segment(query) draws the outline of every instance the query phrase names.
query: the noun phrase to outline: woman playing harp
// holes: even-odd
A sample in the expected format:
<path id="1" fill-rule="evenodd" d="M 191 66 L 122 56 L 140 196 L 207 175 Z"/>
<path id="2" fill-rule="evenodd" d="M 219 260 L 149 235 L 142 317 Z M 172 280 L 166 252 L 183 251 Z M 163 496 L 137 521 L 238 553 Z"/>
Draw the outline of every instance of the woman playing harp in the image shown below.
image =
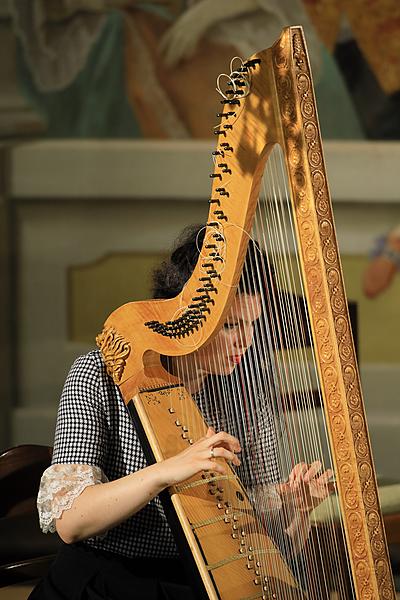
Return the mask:
<path id="1" fill-rule="evenodd" d="M 148 466 L 132 422 L 117 387 L 107 374 L 100 352 L 95 351 L 76 360 L 66 381 L 59 410 L 52 466 L 44 473 L 39 496 L 39 508 L 42 526 L 45 531 L 57 531 L 65 543 L 47 577 L 32 593 L 31 598 L 126 598 L 127 590 L 135 590 L 135 598 L 192 598 L 179 562 L 178 553 L 157 494 L 167 487 L 177 484 L 202 471 L 226 473 L 223 458 L 236 468 L 257 507 L 264 497 L 264 524 L 289 560 L 300 552 L 308 536 L 310 511 L 330 493 L 330 469 L 321 473 L 321 462 L 295 464 L 285 484 L 281 478 L 275 415 L 274 374 L 270 372 L 264 382 L 245 371 L 255 366 L 254 357 L 245 356 L 255 337 L 258 345 L 266 323 L 263 307 L 274 292 L 274 282 L 268 279 L 266 258 L 255 243 L 250 241 L 245 266 L 234 301 L 222 328 L 208 345 L 184 357 L 163 358 L 164 367 L 183 382 L 201 410 L 209 427 L 207 435 L 172 458 Z M 168 298 L 176 296 L 188 280 L 197 261 L 204 237 L 204 228 L 193 227 L 184 232 L 169 260 L 154 275 L 155 298 Z M 253 403 L 262 416 L 257 426 L 237 417 L 244 409 Z M 246 377 L 246 391 L 241 388 L 242 377 Z"/>

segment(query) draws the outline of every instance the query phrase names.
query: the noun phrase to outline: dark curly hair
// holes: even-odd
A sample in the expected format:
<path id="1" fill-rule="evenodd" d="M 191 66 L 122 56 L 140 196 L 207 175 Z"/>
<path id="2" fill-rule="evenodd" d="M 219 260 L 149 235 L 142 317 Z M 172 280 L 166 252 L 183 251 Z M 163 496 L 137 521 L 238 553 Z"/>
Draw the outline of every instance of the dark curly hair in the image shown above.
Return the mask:
<path id="1" fill-rule="evenodd" d="M 174 248 L 169 259 L 163 262 L 153 273 L 153 299 L 165 299 L 172 298 L 178 295 L 190 277 L 196 265 L 199 256 L 199 252 L 203 244 L 205 233 L 205 225 L 192 225 L 185 228 L 176 240 Z M 271 290 L 271 279 L 270 274 L 271 268 L 268 264 L 268 258 L 254 241 L 250 238 L 242 276 L 239 283 L 239 291 L 252 294 L 267 292 Z M 254 272 L 260 276 L 253 277 Z"/>

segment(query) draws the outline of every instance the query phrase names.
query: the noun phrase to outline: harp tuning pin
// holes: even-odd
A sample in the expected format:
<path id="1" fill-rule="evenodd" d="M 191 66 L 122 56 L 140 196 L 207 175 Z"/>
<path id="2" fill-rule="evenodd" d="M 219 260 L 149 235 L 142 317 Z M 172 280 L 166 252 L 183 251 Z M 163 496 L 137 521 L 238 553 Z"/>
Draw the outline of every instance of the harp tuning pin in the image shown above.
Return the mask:
<path id="1" fill-rule="evenodd" d="M 224 124 L 223 127 L 226 130 L 232 130 L 233 128 L 232 124 Z"/>
<path id="2" fill-rule="evenodd" d="M 217 113 L 216 117 L 220 118 L 225 117 L 223 118 L 228 118 L 232 116 L 236 116 L 236 113 L 233 111 L 230 111 L 222 113 Z M 232 90 L 228 90 L 228 93 L 232 93 Z"/>
<path id="3" fill-rule="evenodd" d="M 214 135 L 218 135 L 222 134 L 222 135 L 226 136 L 226 131 L 218 129 L 216 130 L 214 130 Z"/>
<path id="4" fill-rule="evenodd" d="M 210 178 L 220 178 L 218 179 L 222 180 L 222 175 L 219 173 L 212 173 L 214 174 L 210 174 Z"/>
<path id="5" fill-rule="evenodd" d="M 228 151 L 233 151 L 233 147 L 227 142 L 223 142 L 222 144 L 221 142 L 221 147 Z"/>
<path id="6" fill-rule="evenodd" d="M 213 151 L 212 154 L 214 156 L 224 156 L 224 152 L 222 151 L 220 151 L 216 150 L 218 151 Z"/>
<path id="7" fill-rule="evenodd" d="M 226 100 L 221 100 L 221 104 L 226 105 L 226 104 L 234 106 L 233 105 L 241 106 L 240 105 L 240 101 L 237 99 L 224 99 Z"/>
<path id="8" fill-rule="evenodd" d="M 255 66 L 260 64 L 261 63 L 261 59 L 250 59 L 244 63 L 244 67 L 251 67 L 249 68 L 255 67 Z"/>
<path id="9" fill-rule="evenodd" d="M 216 205 L 220 206 L 220 200 L 218 199 L 210 199 L 209 202 L 209 204 L 218 204 Z"/>

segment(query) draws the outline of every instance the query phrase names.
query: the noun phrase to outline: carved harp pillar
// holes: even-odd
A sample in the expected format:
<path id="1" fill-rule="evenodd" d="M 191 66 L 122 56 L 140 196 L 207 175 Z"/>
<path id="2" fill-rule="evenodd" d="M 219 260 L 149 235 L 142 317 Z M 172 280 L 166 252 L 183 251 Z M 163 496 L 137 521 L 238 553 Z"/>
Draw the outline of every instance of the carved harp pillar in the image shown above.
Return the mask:
<path id="1" fill-rule="evenodd" d="M 309 541 L 295 556 L 287 553 L 268 527 L 268 503 L 261 507 L 230 466 L 225 476 L 204 472 L 168 490 L 167 495 L 200 581 L 198 596 L 231 600 L 312 598 L 374 600 L 395 599 L 384 533 L 340 265 L 311 76 L 301 27 L 286 28 L 275 45 L 234 68 L 228 78 L 221 121 L 215 132 L 218 136 L 209 216 L 199 260 L 192 275 L 180 295 L 170 300 L 127 303 L 108 317 L 98 343 L 109 371 L 145 435 L 150 460 L 160 461 L 179 452 L 204 435 L 207 427 L 202 414 L 184 387 L 183 378 L 171 375 L 161 367 L 159 356 L 179 357 L 196 352 L 216 336 L 229 313 L 242 272 L 249 237 L 254 239 L 263 264 L 245 277 L 264 277 L 267 272 L 276 279 L 276 286 L 264 286 L 263 313 L 268 313 L 258 331 L 254 348 L 242 370 L 242 391 L 246 398 L 246 424 L 249 410 L 263 413 L 266 402 L 273 403 L 281 445 L 282 477 L 298 462 L 320 458 L 335 474 L 337 492 L 325 501 L 327 518 L 315 522 Z M 257 443 L 258 425 L 245 426 L 248 444 Z M 318 391 L 318 402 L 307 388 L 312 379 Z M 241 420 L 240 414 L 230 406 L 226 410 Z M 297 347 L 311 346 L 311 356 Z M 328 571 L 341 570 L 333 581 Z M 262 467 L 268 472 L 268 459 Z"/>

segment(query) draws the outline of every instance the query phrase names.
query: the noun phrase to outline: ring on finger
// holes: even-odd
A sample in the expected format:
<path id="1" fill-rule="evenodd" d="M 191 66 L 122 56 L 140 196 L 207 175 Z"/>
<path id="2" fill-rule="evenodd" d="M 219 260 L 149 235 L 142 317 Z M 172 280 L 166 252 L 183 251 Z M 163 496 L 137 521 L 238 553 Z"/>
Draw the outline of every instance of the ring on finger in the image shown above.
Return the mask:
<path id="1" fill-rule="evenodd" d="M 211 459 L 215 458 L 214 448 L 212 447 L 211 446 L 210 453 L 210 457 Z"/>

